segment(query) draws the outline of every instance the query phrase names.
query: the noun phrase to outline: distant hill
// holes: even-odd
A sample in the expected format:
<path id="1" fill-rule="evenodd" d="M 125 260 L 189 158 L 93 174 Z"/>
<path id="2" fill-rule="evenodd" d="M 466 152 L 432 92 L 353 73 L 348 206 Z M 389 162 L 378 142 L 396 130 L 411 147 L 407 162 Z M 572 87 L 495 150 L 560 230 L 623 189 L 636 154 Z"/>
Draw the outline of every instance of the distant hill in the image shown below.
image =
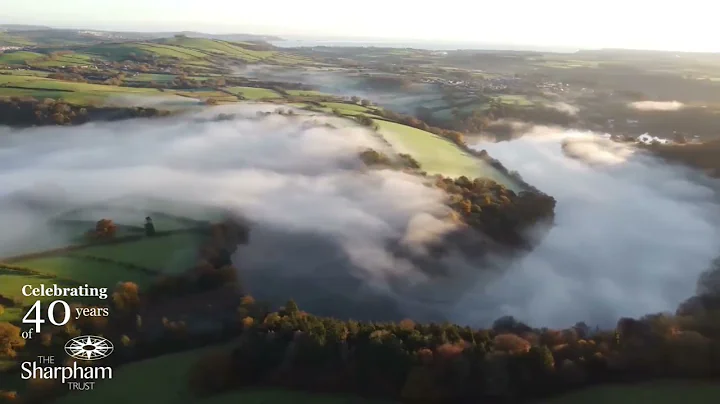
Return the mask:
<path id="1" fill-rule="evenodd" d="M 43 30 L 52 29 L 51 27 L 35 25 L 10 24 L 9 24 L 0 24 L 0 31 L 12 32 L 21 31 Z"/>
<path id="2" fill-rule="evenodd" d="M 164 35 L 164 37 L 178 35 L 184 35 L 188 37 L 195 38 L 215 39 L 229 41 L 281 41 L 285 39 L 276 36 L 249 34 L 242 33 L 236 34 L 210 34 L 188 31 L 181 32 Z"/>
<path id="3" fill-rule="evenodd" d="M 126 41 L 147 41 L 173 37 L 179 35 L 183 35 L 190 38 L 212 39 L 237 42 L 259 42 L 278 41 L 283 39 L 275 36 L 239 33 L 231 34 L 209 34 L 191 31 L 173 32 L 135 32 L 71 29 L 62 29 L 40 26 L 8 24 L 0 25 L 0 46 L 33 46 L 46 47 L 88 45 L 111 41 L 115 42 Z"/>

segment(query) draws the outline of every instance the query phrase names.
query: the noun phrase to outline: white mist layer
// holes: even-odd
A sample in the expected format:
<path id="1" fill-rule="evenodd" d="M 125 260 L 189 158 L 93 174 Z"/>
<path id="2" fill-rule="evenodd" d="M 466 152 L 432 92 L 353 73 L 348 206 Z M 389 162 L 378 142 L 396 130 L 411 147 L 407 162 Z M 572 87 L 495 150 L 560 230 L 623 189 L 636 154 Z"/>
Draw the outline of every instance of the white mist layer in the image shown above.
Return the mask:
<path id="1" fill-rule="evenodd" d="M 207 120 L 219 113 L 237 113 L 254 119 L 258 110 L 273 110 L 278 106 L 218 107 L 183 118 L 97 123 L 65 128 L 52 127 L 16 130 L 0 127 L 0 197 L 31 189 L 36 197 L 48 201 L 61 198 L 71 205 L 81 205 L 130 196 L 160 199 L 232 210 L 249 218 L 260 229 L 276 229 L 301 236 L 278 238 L 288 242 L 283 244 L 270 240 L 270 250 L 259 253 L 261 260 L 284 259 L 278 275 L 290 279 L 306 276 L 313 281 L 317 257 L 299 258 L 303 251 L 293 247 L 307 235 L 326 238 L 339 253 L 319 245 L 330 255 L 339 254 L 351 261 L 352 269 L 339 265 L 332 276 L 353 278 L 392 300 L 401 300 L 392 291 L 391 282 L 411 284 L 428 281 L 427 277 L 410 263 L 387 252 L 388 240 L 399 240 L 420 252 L 424 243 L 435 240 L 454 228 L 442 219 L 449 213 L 440 190 L 426 186 L 421 178 L 390 170 L 365 170 L 357 153 L 367 147 L 387 151 L 387 146 L 372 133 L 345 120 L 330 117 L 288 116 L 273 115 L 262 119 Z M 65 245 L 60 236 L 43 227 L 44 219 L 27 209 L 0 203 L 0 256 Z M 252 258 L 253 244 L 240 250 L 240 265 L 244 264 L 243 253 Z M 104 217 L 90 214 L 86 219 L 98 220 Z M 255 287 L 274 288 L 273 282 Z M 351 298 L 350 293 L 339 289 L 339 293 Z M 134 207 L 159 210 L 158 206 Z M 145 215 L 138 215 L 137 220 L 140 224 Z M 128 213 L 118 212 L 116 219 Z M 330 123 L 335 129 L 321 125 Z"/>
<path id="2" fill-rule="evenodd" d="M 629 103 L 630 108 L 643 111 L 674 111 L 682 109 L 685 105 L 683 103 L 676 101 L 640 101 L 636 102 Z"/>
<path id="3" fill-rule="evenodd" d="M 499 311 L 538 326 L 567 326 L 582 320 L 589 324 L 612 325 L 621 316 L 640 316 L 650 313 L 675 310 L 678 304 L 695 293 L 698 276 L 720 251 L 720 236 L 717 231 L 719 213 L 712 189 L 688 180 L 689 171 L 666 165 L 643 154 L 634 154 L 625 146 L 610 145 L 606 139 L 593 134 L 538 127 L 533 133 L 514 141 L 477 144 L 509 167 L 519 171 L 525 180 L 556 198 L 556 225 L 534 251 L 514 264 L 499 280 L 477 287 L 474 293 L 465 294 L 453 318 L 460 323 L 497 316 Z M 569 158 L 563 154 L 561 143 L 566 140 L 579 159 Z"/>

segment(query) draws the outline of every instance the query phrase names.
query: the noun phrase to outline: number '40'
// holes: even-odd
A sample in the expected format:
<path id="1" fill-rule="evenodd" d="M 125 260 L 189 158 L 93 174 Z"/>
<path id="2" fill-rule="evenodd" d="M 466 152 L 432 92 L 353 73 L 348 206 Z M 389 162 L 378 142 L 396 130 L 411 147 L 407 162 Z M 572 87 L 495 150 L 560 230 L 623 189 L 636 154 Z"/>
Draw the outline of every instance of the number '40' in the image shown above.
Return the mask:
<path id="1" fill-rule="evenodd" d="M 51 324 L 55 326 L 63 326 L 69 322 L 71 314 L 69 304 L 61 300 L 57 300 L 50 303 L 48 307 L 47 317 Z M 40 325 L 46 322 L 45 320 L 41 318 L 41 302 L 37 300 L 22 319 L 22 324 L 34 324 L 35 328 L 35 332 L 40 333 Z M 64 316 L 61 322 L 56 321 L 55 314 L 55 306 L 60 303 L 64 309 Z M 34 314 L 34 318 L 30 317 Z"/>

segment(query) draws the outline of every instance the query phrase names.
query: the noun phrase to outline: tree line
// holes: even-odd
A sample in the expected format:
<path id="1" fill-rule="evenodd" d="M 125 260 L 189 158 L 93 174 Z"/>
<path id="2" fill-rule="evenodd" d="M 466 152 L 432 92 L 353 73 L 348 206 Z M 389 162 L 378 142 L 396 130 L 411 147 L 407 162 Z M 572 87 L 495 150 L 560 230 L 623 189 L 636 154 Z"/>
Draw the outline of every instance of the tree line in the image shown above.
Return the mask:
<path id="1" fill-rule="evenodd" d="M 53 125 L 78 125 L 94 120 L 116 120 L 134 118 L 168 116 L 170 112 L 153 108 L 133 107 L 118 107 L 80 106 L 68 103 L 60 99 L 56 100 L 48 98 L 40 101 L 32 97 L 0 97 L 0 124 L 10 126 L 23 127 Z"/>
<path id="2" fill-rule="evenodd" d="M 474 229 L 486 235 L 499 244 L 514 248 L 528 248 L 532 247 L 527 235 L 529 230 L 539 224 L 549 224 L 553 222 L 556 202 L 554 198 L 535 189 L 516 192 L 495 181 L 485 178 L 470 179 L 465 176 L 451 178 L 438 175 L 429 176 L 422 171 L 420 163 L 407 153 L 390 156 L 372 149 L 365 149 L 358 155 L 367 166 L 402 170 L 430 178 L 432 185 L 443 190 L 447 195 L 446 204 L 456 212 L 456 219 L 468 224 Z M 478 246 L 469 245 L 459 240 L 461 246 L 466 246 L 469 251 L 479 251 Z"/>
<path id="3" fill-rule="evenodd" d="M 266 313 L 257 310 L 252 299 L 246 298 L 238 311 L 238 320 L 243 330 L 240 340 L 232 351 L 210 354 L 198 361 L 188 381 L 197 396 L 213 395 L 230 390 L 266 386 L 330 393 L 347 393 L 369 397 L 381 397 L 411 403 L 438 403 L 517 402 L 543 398 L 602 383 L 635 382 L 667 377 L 679 378 L 710 379 L 720 377 L 720 296 L 715 289 L 714 295 L 704 294 L 696 298 L 715 301 L 699 305 L 691 299 L 674 314 L 652 314 L 639 319 L 622 318 L 612 330 L 593 329 L 582 323 L 566 329 L 532 328 L 511 317 L 499 318 L 488 330 L 452 324 L 418 324 L 408 319 L 395 323 L 365 323 L 318 317 L 301 311 L 292 300 L 277 312 Z"/>
<path id="4" fill-rule="evenodd" d="M 720 265 L 719 258 L 699 279 L 697 295 L 680 305 L 675 313 L 651 314 L 638 319 L 621 318 L 613 329 L 603 330 L 580 323 L 565 329 L 533 328 L 511 317 L 500 317 L 488 329 L 445 323 L 418 324 L 408 318 L 399 322 L 378 323 L 318 317 L 303 311 L 291 300 L 276 311 L 246 295 L 239 300 L 222 335 L 239 338 L 232 349 L 206 354 L 195 363 L 186 381 L 195 396 L 204 397 L 242 388 L 277 387 L 315 392 L 352 394 L 367 397 L 381 397 L 409 403 L 507 403 L 539 399 L 598 384 L 623 382 L 628 383 L 661 378 L 715 379 L 720 376 Z M 47 327 L 38 338 L 26 341 L 19 337 L 20 328 L 0 323 L 0 356 L 11 357 L 27 350 L 37 355 L 61 352 L 64 341 L 83 332 L 104 335 L 117 342 L 117 352 L 110 359 L 116 365 L 178 349 L 187 349 L 219 340 L 217 332 L 191 333 L 191 324 L 163 317 L 159 322 L 163 333 L 152 339 L 143 338 L 144 330 L 153 325 L 142 315 L 144 307 L 155 304 L 162 293 L 143 292 L 134 283 L 119 283 L 112 295 L 112 315 L 107 318 L 80 318 L 61 328 Z M 213 227 L 211 241 L 205 245 L 203 255 L 210 266 L 226 264 L 222 250 L 246 237 L 238 226 L 227 223 Z M 66 388 L 45 380 L 31 380 L 25 394 L 0 393 L 0 402 L 42 403 L 67 392 Z M 213 287 L 219 292 L 221 285 L 238 281 L 226 278 Z M 8 372 L 2 377 L 18 377 Z"/>

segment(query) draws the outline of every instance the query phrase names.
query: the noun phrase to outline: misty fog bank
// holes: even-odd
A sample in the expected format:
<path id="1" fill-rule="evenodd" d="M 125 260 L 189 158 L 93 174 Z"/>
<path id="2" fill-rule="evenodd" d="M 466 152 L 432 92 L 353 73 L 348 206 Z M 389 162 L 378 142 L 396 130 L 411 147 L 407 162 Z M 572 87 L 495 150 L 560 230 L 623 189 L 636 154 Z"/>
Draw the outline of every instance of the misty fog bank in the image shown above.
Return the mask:
<path id="1" fill-rule="evenodd" d="M 253 221 L 249 245 L 240 247 L 234 259 L 248 291 L 279 305 L 291 297 L 322 314 L 373 319 L 445 319 L 462 287 L 477 277 L 479 269 L 469 264 L 457 269 L 452 264 L 463 259 L 450 255 L 446 260 L 427 259 L 424 244 L 437 240 L 454 229 L 443 191 L 427 186 L 425 179 L 400 172 L 385 170 L 366 170 L 357 153 L 368 147 L 390 154 L 387 145 L 366 129 L 340 118 L 312 116 L 256 116 L 257 112 L 277 109 L 276 104 L 251 106 L 223 106 L 172 118 L 88 124 L 72 128 L 48 127 L 19 130 L 0 128 L 0 188 L 4 197 L 29 189 L 35 201 L 59 203 L 48 212 L 8 203 L 0 204 L 0 215 L 6 222 L 0 233 L 3 256 L 68 244 L 70 237 L 48 227 L 45 221 L 62 210 L 109 200 L 132 200 L 133 209 L 177 210 L 141 201 L 162 199 L 171 205 L 189 204 L 233 211 Z M 422 261 L 431 266 L 444 266 L 451 279 L 444 281 L 433 279 L 410 258 Z M 105 211 L 91 220 L 103 218 L 129 220 L 127 211 Z M 411 255 L 397 256 L 388 246 L 399 242 Z M 235 118 L 213 119 L 219 113 L 235 113 Z"/>
<path id="2" fill-rule="evenodd" d="M 557 199 L 555 226 L 531 254 L 515 263 L 505 276 L 461 300 L 464 311 L 457 310 L 455 320 L 462 322 L 488 315 L 491 310 L 499 310 L 535 325 L 569 326 L 574 319 L 609 325 L 622 316 L 638 316 L 661 311 L 674 311 L 678 304 L 694 294 L 698 276 L 720 252 L 719 213 L 715 191 L 717 184 L 681 167 L 667 165 L 626 145 L 621 145 L 590 133 L 539 127 L 519 139 L 507 142 L 477 144 L 509 167 L 518 170 L 527 181 Z M 563 144 L 572 153 L 572 159 L 563 153 Z"/>
<path id="3" fill-rule="evenodd" d="M 249 78 L 265 81 L 276 81 L 294 83 L 303 83 L 321 92 L 343 97 L 357 96 L 369 100 L 378 105 L 401 113 L 414 114 L 417 108 L 429 101 L 438 101 L 439 88 L 432 84 L 410 83 L 400 91 L 392 88 L 374 87 L 368 86 L 362 74 L 353 73 L 349 70 L 344 70 L 317 68 L 291 68 L 260 64 L 258 65 L 248 65 L 235 68 L 234 74 Z M 391 75 L 383 73 L 379 75 Z"/>
<path id="4" fill-rule="evenodd" d="M 212 209 L 223 208 L 248 217 L 253 223 L 249 244 L 238 249 L 233 259 L 249 292 L 278 305 L 292 297 L 305 309 L 320 314 L 371 320 L 387 320 L 408 317 L 421 321 L 451 320 L 462 324 L 485 325 L 507 314 L 536 326 L 567 326 L 583 320 L 589 324 L 611 325 L 621 316 L 638 316 L 671 309 L 693 294 L 698 275 L 719 252 L 720 238 L 716 230 L 718 211 L 711 188 L 689 181 L 684 170 L 664 165 L 633 150 L 613 148 L 587 134 L 539 127 L 517 141 L 478 144 L 512 170 L 518 170 L 529 183 L 557 198 L 556 225 L 533 252 L 512 264 L 504 276 L 453 252 L 441 259 L 426 256 L 425 245 L 453 231 L 442 191 L 426 186 L 421 178 L 395 171 L 365 169 L 356 154 L 367 146 L 390 154 L 387 145 L 370 132 L 347 120 L 331 117 L 274 115 L 260 119 L 256 112 L 275 110 L 276 105 L 220 106 L 173 118 L 88 124 L 70 128 L 49 127 L 20 130 L 0 129 L 0 197 L 30 188 L 44 201 L 63 202 L 64 208 L 133 195 L 173 202 L 165 206 L 135 202 L 134 208 L 175 211 L 174 205 L 187 203 Z M 62 245 L 66 236 L 45 226 L 45 219 L 29 208 L 0 203 L 2 255 L 16 253 L 15 248 L 47 248 L 51 242 Z M 398 242 L 415 255 L 397 256 L 389 246 Z M 562 153 L 563 140 L 574 153 L 573 159 Z M 443 278 L 428 276 L 428 267 L 446 274 Z M 220 113 L 235 113 L 235 118 L 213 119 Z M 494 269 L 508 266 L 508 262 L 494 262 Z"/>
<path id="5" fill-rule="evenodd" d="M 640 101 L 636 102 L 633 102 L 629 104 L 630 107 L 641 111 L 674 111 L 682 109 L 685 105 L 683 103 L 676 101 Z"/>

